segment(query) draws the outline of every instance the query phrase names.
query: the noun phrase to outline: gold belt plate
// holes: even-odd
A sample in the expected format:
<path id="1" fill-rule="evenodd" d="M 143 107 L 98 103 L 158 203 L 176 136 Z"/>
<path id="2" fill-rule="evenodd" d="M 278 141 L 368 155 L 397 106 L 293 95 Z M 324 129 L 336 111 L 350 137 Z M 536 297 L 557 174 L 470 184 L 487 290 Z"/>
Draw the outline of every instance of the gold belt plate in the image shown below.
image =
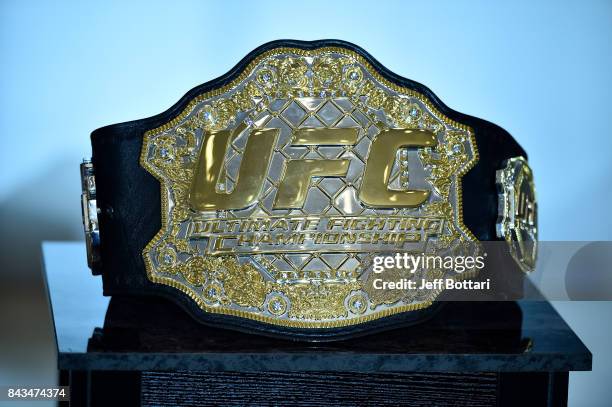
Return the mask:
<path id="1" fill-rule="evenodd" d="M 379 291 L 373 288 L 372 256 L 387 252 L 429 252 L 441 246 L 450 248 L 477 240 L 462 222 L 461 178 L 477 161 L 478 155 L 472 129 L 443 115 L 425 95 L 390 82 L 357 53 L 337 46 L 312 50 L 277 48 L 260 54 L 229 84 L 196 96 L 175 119 L 145 134 L 140 164 L 161 182 L 162 228 L 143 251 L 148 279 L 186 293 L 206 312 L 238 316 L 285 327 L 328 328 L 357 324 L 397 313 L 428 307 L 440 292 Z M 427 270 L 405 278 L 449 277 L 444 270 Z M 403 269 L 388 272 L 402 278 Z"/>

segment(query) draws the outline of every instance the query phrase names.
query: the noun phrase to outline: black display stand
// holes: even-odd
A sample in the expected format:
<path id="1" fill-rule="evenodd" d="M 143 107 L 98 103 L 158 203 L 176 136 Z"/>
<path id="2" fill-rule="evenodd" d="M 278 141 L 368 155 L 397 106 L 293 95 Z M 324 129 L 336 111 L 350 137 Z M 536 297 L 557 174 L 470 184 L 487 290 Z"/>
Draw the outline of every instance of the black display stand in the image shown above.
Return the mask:
<path id="1" fill-rule="evenodd" d="M 98 280 L 82 270 L 50 266 L 46 260 L 50 299 L 56 330 L 61 385 L 71 385 L 71 406 L 141 405 L 145 406 L 216 405 L 391 406 L 563 406 L 567 404 L 568 371 L 591 370 L 591 353 L 548 302 L 543 301 L 448 303 L 430 320 L 421 324 L 340 342 L 322 343 L 301 343 L 218 329 L 198 324 L 171 302 L 157 298 L 102 298 Z"/>

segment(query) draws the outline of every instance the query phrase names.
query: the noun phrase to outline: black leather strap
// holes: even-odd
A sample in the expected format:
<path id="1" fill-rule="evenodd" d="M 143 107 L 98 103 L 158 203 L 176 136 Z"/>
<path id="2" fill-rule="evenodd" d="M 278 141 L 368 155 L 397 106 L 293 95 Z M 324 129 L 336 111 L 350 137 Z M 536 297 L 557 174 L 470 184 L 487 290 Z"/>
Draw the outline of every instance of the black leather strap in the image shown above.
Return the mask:
<path id="1" fill-rule="evenodd" d="M 495 173 L 506 159 L 517 156 L 526 156 L 525 152 L 513 138 L 502 128 L 486 121 L 454 111 L 441 102 L 433 92 L 423 85 L 390 72 L 364 50 L 352 44 L 337 40 L 325 40 L 309 42 L 289 40 L 269 42 L 253 51 L 224 76 L 192 89 L 167 111 L 149 118 L 104 127 L 94 131 L 91 136 L 97 191 L 102 262 L 93 272 L 102 275 L 105 295 L 160 295 L 173 299 L 204 322 L 218 324 L 244 330 L 260 330 L 263 324 L 227 316 L 202 314 L 193 301 L 182 293 L 169 287 L 152 283 L 147 278 L 142 253 L 143 249 L 161 228 L 160 183 L 139 164 L 144 133 L 161 125 L 176 117 L 194 97 L 232 81 L 256 56 L 270 49 L 281 47 L 293 47 L 307 49 L 334 46 L 347 48 L 361 55 L 377 70 L 390 81 L 424 94 L 445 115 L 474 129 L 479 158 L 474 168 L 464 175 L 462 184 L 464 208 L 463 212 L 464 222 L 477 238 L 484 241 L 497 240 L 495 229 L 497 214 L 497 191 L 495 181 Z M 434 308 L 420 312 L 414 312 L 377 321 L 357 327 L 334 330 L 303 330 L 274 327 L 266 327 L 266 332 L 280 334 L 289 330 L 297 337 L 313 337 L 346 335 L 375 327 L 383 327 L 400 322 L 409 323 L 414 322 L 433 312 Z"/>

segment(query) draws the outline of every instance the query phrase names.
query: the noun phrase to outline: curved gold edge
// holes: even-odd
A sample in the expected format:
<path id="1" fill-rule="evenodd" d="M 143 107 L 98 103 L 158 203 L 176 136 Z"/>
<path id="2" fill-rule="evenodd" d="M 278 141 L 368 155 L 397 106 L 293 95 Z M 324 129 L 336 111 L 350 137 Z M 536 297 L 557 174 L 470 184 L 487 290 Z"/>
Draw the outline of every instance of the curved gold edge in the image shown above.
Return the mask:
<path id="1" fill-rule="evenodd" d="M 457 221 L 459 229 L 471 240 L 478 241 L 477 237 L 464 225 L 463 220 L 462 177 L 475 166 L 480 158 L 473 129 L 469 126 L 451 119 L 445 115 L 424 95 L 411 89 L 390 82 L 361 55 L 349 49 L 341 47 L 323 47 L 312 50 L 288 47 L 280 47 L 262 53 L 252 60 L 240 73 L 236 78 L 229 83 L 221 87 L 196 96 L 188 104 L 174 119 L 156 128 L 146 131 L 144 135 L 139 163 L 160 182 L 161 209 L 162 225 L 161 229 L 145 247 L 142 252 L 148 277 L 152 282 L 173 287 L 188 295 L 205 312 L 241 317 L 273 325 L 294 328 L 334 328 L 355 325 L 401 313 L 425 309 L 432 305 L 433 301 L 411 304 L 379 311 L 372 314 L 345 320 L 316 322 L 312 321 L 284 320 L 241 310 L 223 309 L 207 305 L 202 299 L 198 297 L 193 289 L 172 279 L 157 276 L 153 274 L 153 265 L 147 253 L 162 239 L 167 227 L 168 199 L 163 177 L 157 172 L 155 168 L 147 163 L 145 148 L 154 134 L 170 129 L 178 124 L 201 102 L 212 97 L 219 96 L 231 89 L 248 77 L 248 73 L 264 59 L 281 54 L 290 53 L 305 57 L 334 52 L 345 55 L 352 58 L 363 65 L 375 79 L 390 89 L 417 99 L 427 106 L 433 113 L 445 123 L 459 128 L 468 132 L 473 148 L 473 158 L 456 174 L 455 191 L 457 202 Z M 468 272 L 454 278 L 458 280 L 475 276 L 476 272 Z M 436 290 L 433 295 L 435 300 L 443 290 Z"/>

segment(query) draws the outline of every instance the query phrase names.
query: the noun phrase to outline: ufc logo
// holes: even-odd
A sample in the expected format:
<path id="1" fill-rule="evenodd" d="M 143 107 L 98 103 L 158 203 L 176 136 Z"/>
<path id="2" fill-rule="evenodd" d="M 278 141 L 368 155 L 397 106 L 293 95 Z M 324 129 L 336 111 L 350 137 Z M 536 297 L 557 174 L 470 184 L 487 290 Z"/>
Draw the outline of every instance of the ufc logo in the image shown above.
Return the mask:
<path id="1" fill-rule="evenodd" d="M 517 204 L 515 209 L 515 213 L 518 219 L 524 220 L 528 225 L 536 225 L 536 217 L 537 213 L 536 208 L 536 204 L 531 191 L 529 191 L 529 187 L 524 187 L 526 188 L 521 187 L 518 198 Z"/>
<path id="2" fill-rule="evenodd" d="M 217 190 L 227 149 L 235 134 L 239 134 L 245 127 L 239 127 L 238 129 L 209 132 L 205 135 L 196 171 L 191 188 L 190 199 L 191 207 L 197 211 L 233 210 L 246 208 L 256 202 L 262 191 L 280 131 L 279 129 L 258 129 L 252 131 L 245 146 L 235 186 L 231 193 Z M 375 208 L 417 207 L 428 199 L 431 191 L 419 189 L 398 191 L 387 188 L 397 149 L 409 147 L 433 147 L 437 145 L 437 139 L 431 131 L 417 129 L 383 129 L 372 141 L 358 194 L 358 198 L 364 205 Z M 313 177 L 346 177 L 351 159 L 286 159 L 273 206 L 273 209 L 301 208 L 305 201 Z M 295 131 L 290 145 L 297 146 L 352 146 L 356 144 L 358 133 L 357 128 L 308 128 Z"/>

